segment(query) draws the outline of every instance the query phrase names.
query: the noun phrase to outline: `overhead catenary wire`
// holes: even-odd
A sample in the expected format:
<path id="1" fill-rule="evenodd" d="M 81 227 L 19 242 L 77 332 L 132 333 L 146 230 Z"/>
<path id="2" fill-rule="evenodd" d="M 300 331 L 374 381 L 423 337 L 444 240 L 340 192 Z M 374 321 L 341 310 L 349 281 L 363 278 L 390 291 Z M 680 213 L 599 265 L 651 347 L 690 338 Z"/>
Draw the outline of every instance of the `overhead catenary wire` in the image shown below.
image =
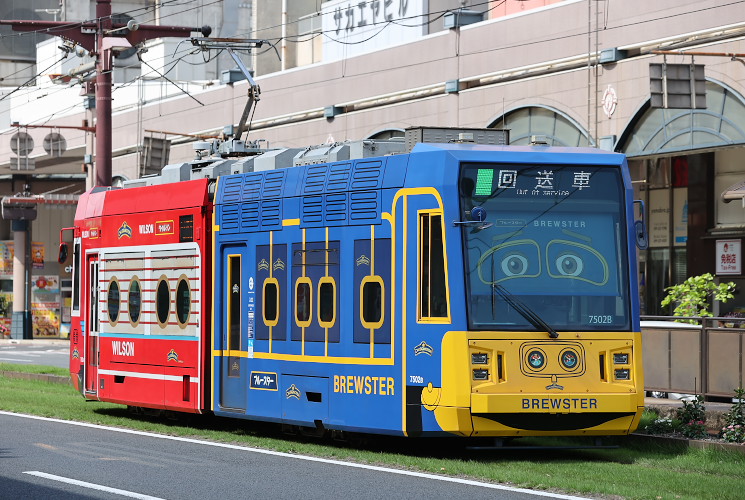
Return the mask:
<path id="1" fill-rule="evenodd" d="M 460 55 L 469 55 L 490 52 L 494 52 L 518 48 L 539 43 L 548 43 L 573 37 L 582 36 L 586 36 L 586 32 L 578 32 L 574 33 L 509 45 L 502 45 L 498 47 L 491 47 L 484 49 L 471 51 Z M 660 16 L 654 17 L 620 25 L 609 27 L 607 24 L 603 27 L 608 30 L 623 28 L 661 20 L 671 19 L 712 9 L 712 7 L 696 9 Z M 166 17 L 193 10 L 200 8 L 206 5 L 212 5 L 220 2 L 223 0 L 217 0 L 205 4 L 169 14 Z M 713 8 L 725 7 L 745 3 L 745 0 L 736 0 L 719 5 Z M 284 90 L 301 87 L 309 82 L 304 82 L 303 84 L 293 85 L 282 87 L 273 88 L 272 90 Z M 168 2 L 162 4 L 185 5 L 189 4 L 180 4 L 175 0 Z M 324 35 L 323 31 L 311 34 L 313 37 Z M 292 38 L 296 39 L 308 35 L 293 35 L 287 38 Z M 361 76 L 372 73 L 372 69 L 370 72 L 361 72 L 355 74 Z M 433 20 L 429 20 L 414 26 L 422 26 L 427 23 L 431 23 Z M 487 4 L 489 2 L 483 2 L 469 6 L 472 7 Z M 493 6 L 488 10 L 492 10 L 502 5 L 504 2 L 498 4 Z M 439 11 L 441 17 L 451 10 Z M 129 85 L 135 81 L 131 80 L 123 85 Z M 412 67 L 412 63 L 407 63 L 406 67 Z M 277 38 L 269 38 L 276 43 Z M 144 8 L 140 8 L 128 12 L 133 12 Z M 350 44 L 363 42 L 348 42 Z M 289 24 L 298 22 L 299 21 L 293 21 Z M 260 31 L 270 28 L 262 28 Z M 426 62 L 413 64 L 425 64 Z M 389 69 L 397 69 L 395 66 Z M 429 12 L 430 16 L 435 13 Z M 412 16 L 417 18 L 422 16 Z M 404 66 L 398 66 L 399 69 Z"/>

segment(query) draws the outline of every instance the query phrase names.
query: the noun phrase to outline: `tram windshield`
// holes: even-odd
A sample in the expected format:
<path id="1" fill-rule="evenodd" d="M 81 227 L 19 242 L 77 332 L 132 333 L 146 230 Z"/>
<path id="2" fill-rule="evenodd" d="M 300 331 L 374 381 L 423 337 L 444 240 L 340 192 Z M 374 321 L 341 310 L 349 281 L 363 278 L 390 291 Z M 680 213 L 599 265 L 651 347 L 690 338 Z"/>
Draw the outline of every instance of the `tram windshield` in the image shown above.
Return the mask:
<path id="1" fill-rule="evenodd" d="M 465 259 L 469 329 L 560 332 L 565 331 L 630 330 L 627 239 L 622 177 L 618 169 L 605 167 L 566 165 L 501 165 L 472 163 L 463 165 L 460 181 L 461 217 Z"/>

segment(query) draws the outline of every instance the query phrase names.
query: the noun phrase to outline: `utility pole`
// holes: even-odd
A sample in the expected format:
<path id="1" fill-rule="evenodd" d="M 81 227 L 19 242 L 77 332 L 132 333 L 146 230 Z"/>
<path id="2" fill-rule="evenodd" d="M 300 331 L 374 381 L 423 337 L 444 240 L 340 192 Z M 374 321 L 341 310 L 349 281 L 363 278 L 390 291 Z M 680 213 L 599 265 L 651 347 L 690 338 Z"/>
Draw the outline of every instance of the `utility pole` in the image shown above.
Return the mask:
<path id="1" fill-rule="evenodd" d="M 211 32 L 211 27 L 205 26 L 200 28 L 176 26 L 139 25 L 131 21 L 126 24 L 112 22 L 111 0 L 96 0 L 96 20 L 77 23 L 66 21 L 0 20 L 0 24 L 11 26 L 14 31 L 40 31 L 69 40 L 81 46 L 96 57 L 96 80 L 95 85 L 96 111 L 95 186 L 110 186 L 112 178 L 112 120 L 111 115 L 113 58 L 120 52 L 154 38 L 177 37 L 188 38 L 192 32 L 201 32 L 206 38 Z"/>

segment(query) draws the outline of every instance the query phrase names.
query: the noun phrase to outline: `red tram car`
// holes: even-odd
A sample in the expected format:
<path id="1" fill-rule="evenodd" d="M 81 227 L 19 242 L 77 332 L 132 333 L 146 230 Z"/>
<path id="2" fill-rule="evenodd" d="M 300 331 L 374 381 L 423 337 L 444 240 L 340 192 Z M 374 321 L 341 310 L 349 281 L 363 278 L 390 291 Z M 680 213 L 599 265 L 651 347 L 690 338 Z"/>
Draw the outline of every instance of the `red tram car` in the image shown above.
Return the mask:
<path id="1" fill-rule="evenodd" d="M 75 386 L 86 399 L 104 400 L 133 406 L 198 413 L 207 406 L 210 383 L 204 360 L 208 359 L 211 304 L 210 283 L 205 278 L 211 259 L 212 205 L 209 200 L 208 180 L 202 179 L 137 189 L 117 190 L 95 189 L 82 195 L 75 215 L 73 248 L 74 268 L 71 341 L 71 371 Z"/>

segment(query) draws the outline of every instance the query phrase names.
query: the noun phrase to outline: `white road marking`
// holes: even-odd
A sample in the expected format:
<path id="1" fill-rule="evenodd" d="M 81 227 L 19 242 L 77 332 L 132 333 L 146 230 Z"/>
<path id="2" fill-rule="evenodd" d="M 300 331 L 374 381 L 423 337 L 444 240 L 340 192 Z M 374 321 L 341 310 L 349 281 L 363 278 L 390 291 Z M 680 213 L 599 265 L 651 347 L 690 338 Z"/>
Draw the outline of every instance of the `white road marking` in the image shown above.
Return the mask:
<path id="1" fill-rule="evenodd" d="M 34 360 L 29 360 L 14 358 L 6 358 L 0 357 L 0 360 L 6 361 L 23 362 L 30 363 Z"/>
<path id="2" fill-rule="evenodd" d="M 29 475 L 64 483 L 114 494 L 131 498 L 134 498 L 142 500 L 164 500 L 160 498 L 124 490 L 118 489 L 96 484 L 46 473 L 37 471 L 26 471 L 22 473 Z"/>
<path id="3" fill-rule="evenodd" d="M 159 434 L 128 429 L 111 427 L 83 422 L 77 422 L 37 416 L 0 411 L 0 415 L 4 415 L 72 425 L 154 438 L 243 451 L 260 454 L 354 468 L 363 469 L 439 481 L 454 483 L 491 489 L 508 491 L 564 500 L 587 500 L 587 498 L 520 488 L 453 477 L 383 467 L 342 461 L 317 457 L 300 455 L 243 446 Z"/>

